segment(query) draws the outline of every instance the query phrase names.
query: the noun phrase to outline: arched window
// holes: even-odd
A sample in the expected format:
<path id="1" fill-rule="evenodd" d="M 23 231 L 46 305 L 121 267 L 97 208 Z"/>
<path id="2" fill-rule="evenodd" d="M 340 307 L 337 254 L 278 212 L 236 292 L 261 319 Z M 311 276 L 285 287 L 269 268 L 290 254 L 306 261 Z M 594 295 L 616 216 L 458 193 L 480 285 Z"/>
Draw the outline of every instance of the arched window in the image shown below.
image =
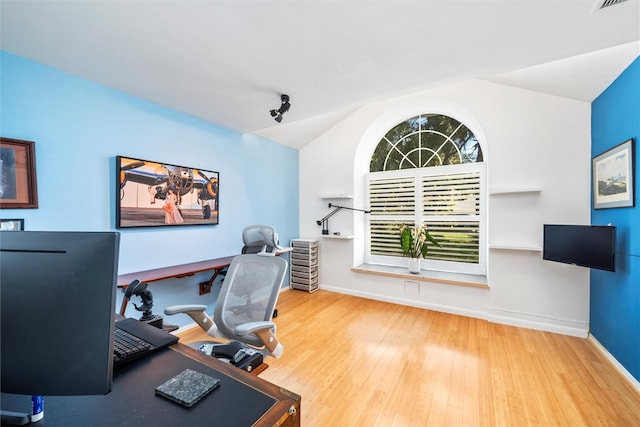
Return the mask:
<path id="1" fill-rule="evenodd" d="M 431 246 L 426 260 L 422 264 L 422 268 L 480 274 L 485 274 L 483 248 L 485 225 L 483 199 L 484 176 L 483 155 L 480 144 L 471 130 L 456 119 L 440 114 L 422 114 L 401 122 L 388 131 L 377 145 L 370 159 L 370 172 L 367 176 L 368 205 L 371 211 L 368 220 L 369 240 L 367 262 L 395 265 L 404 265 L 399 239 L 399 228 L 404 224 L 425 224 L 442 247 Z"/>

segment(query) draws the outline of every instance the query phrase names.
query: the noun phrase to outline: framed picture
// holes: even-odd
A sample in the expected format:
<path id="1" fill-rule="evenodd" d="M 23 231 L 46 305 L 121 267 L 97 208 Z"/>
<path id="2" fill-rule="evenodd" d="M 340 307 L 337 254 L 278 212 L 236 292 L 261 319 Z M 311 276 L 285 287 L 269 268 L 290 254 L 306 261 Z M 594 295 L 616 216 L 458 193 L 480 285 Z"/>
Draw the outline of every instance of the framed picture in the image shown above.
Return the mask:
<path id="1" fill-rule="evenodd" d="M 634 140 L 630 139 L 606 151 L 592 159 L 592 175 L 593 205 L 594 209 L 599 209 L 625 207 L 629 207 L 634 206 L 634 161 L 633 150 Z"/>
<path id="2" fill-rule="evenodd" d="M 121 156 L 116 156 L 116 227 L 120 228 L 198 225 L 216 225 L 219 221 L 219 172 Z"/>
<path id="3" fill-rule="evenodd" d="M 0 208 L 5 209 L 34 208 L 38 208 L 35 160 L 35 146 L 34 142 L 7 138 L 0 138 Z"/>
<path id="4" fill-rule="evenodd" d="M 24 230 L 24 219 L 0 219 L 0 231 L 20 231 Z"/>

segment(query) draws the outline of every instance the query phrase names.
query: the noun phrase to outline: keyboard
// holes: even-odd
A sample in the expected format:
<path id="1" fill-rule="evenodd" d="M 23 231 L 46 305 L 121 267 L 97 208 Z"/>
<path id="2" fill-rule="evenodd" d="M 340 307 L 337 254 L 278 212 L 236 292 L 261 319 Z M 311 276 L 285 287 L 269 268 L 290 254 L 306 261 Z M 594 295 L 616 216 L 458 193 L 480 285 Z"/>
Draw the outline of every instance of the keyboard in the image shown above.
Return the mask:
<path id="1" fill-rule="evenodd" d="M 147 342 L 135 336 L 116 326 L 114 333 L 114 366 L 119 366 L 133 360 L 143 357 L 148 353 L 152 353 L 152 346 Z"/>
<path id="2" fill-rule="evenodd" d="M 117 368 L 130 362 L 150 355 L 177 342 L 178 337 L 157 328 L 135 319 L 128 318 L 116 322 L 114 332 L 114 368 Z"/>

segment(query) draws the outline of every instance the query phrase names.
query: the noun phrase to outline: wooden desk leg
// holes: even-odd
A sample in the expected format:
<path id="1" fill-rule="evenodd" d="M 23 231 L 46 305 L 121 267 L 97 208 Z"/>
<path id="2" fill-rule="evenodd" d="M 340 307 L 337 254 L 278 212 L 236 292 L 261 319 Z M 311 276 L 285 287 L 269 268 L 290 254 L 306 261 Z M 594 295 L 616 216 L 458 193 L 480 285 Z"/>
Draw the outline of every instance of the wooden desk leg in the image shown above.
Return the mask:
<path id="1" fill-rule="evenodd" d="M 219 268 L 214 270 L 214 274 L 212 276 L 208 281 L 200 282 L 199 285 L 199 295 L 204 295 L 210 293 L 213 285 L 213 283 L 217 277 L 223 270 L 227 268 L 226 265 L 225 267 Z"/>

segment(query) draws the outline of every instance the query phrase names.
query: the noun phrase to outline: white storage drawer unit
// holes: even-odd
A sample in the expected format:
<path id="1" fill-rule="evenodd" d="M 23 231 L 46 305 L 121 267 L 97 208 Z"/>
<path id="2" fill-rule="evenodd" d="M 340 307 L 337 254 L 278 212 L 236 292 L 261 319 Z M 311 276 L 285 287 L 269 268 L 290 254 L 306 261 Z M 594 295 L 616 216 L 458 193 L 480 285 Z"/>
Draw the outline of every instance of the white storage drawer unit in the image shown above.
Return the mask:
<path id="1" fill-rule="evenodd" d="M 305 290 L 312 293 L 318 289 L 318 265 L 319 259 L 318 240 L 312 239 L 300 239 L 292 239 L 290 243 L 292 250 L 290 254 L 290 289 L 296 289 Z"/>

